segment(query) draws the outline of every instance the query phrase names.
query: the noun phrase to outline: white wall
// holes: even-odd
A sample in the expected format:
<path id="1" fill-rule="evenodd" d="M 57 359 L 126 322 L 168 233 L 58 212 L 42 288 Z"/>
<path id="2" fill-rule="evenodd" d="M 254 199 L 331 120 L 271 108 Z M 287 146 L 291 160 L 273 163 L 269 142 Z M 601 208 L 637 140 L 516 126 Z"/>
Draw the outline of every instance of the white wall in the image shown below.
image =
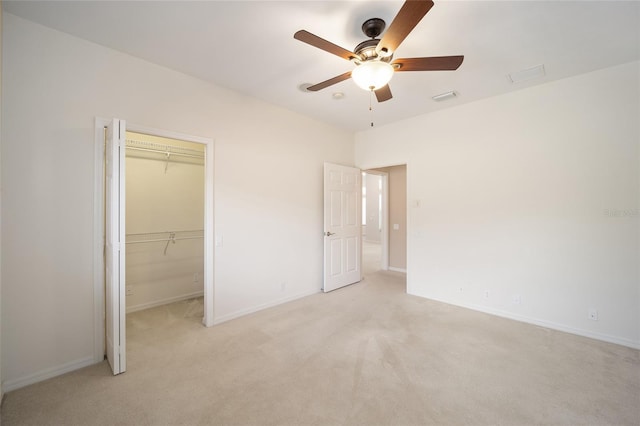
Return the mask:
<path id="1" fill-rule="evenodd" d="M 223 246 L 215 250 L 215 318 L 218 322 L 274 304 L 319 291 L 322 277 L 322 182 L 323 161 L 353 164 L 353 135 L 288 111 L 149 63 L 5 14 L 4 31 L 2 181 L 5 185 L 2 202 L 2 374 L 6 388 L 13 388 L 93 362 L 94 334 L 93 277 L 94 117 L 119 117 L 137 125 L 215 139 L 215 226 L 217 235 L 223 237 Z"/>
<path id="2" fill-rule="evenodd" d="M 408 291 L 413 294 L 640 348 L 639 208 L 640 78 L 638 61 L 535 87 L 422 116 L 356 134 L 356 165 L 364 169 L 390 163 L 408 163 Z M 598 309 L 599 321 L 588 320 L 588 309 Z M 513 303 L 516 296 L 521 298 L 521 304 Z"/>

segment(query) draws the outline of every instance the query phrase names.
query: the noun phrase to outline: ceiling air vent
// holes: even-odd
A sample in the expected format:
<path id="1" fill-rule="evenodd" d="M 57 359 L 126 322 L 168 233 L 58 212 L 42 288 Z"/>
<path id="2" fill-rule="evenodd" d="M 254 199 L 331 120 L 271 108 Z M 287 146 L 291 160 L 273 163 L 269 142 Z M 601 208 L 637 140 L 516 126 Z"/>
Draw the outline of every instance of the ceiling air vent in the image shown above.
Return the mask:
<path id="1" fill-rule="evenodd" d="M 449 91 L 444 93 L 443 93 L 432 97 L 433 100 L 438 102 L 447 100 L 455 98 L 457 95 L 455 91 Z"/>
<path id="2" fill-rule="evenodd" d="M 545 74 L 544 65 L 541 64 L 534 67 L 512 73 L 508 75 L 508 77 L 512 83 L 518 83 L 523 81 L 530 80 L 536 78 L 543 77 Z"/>

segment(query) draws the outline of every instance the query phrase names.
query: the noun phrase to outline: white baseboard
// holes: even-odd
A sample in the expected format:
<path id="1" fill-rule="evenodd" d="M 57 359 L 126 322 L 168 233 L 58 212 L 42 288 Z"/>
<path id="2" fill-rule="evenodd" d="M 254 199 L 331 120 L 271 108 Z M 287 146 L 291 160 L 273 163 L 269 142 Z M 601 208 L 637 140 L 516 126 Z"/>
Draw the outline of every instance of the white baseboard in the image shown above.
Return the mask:
<path id="1" fill-rule="evenodd" d="M 407 273 L 407 272 L 406 268 L 399 268 L 390 266 L 389 265 L 388 270 L 396 272 Z"/>
<path id="2" fill-rule="evenodd" d="M 200 297 L 204 295 L 204 291 L 200 291 L 194 293 L 172 297 L 132 306 L 127 306 L 126 311 L 128 313 L 130 313 L 155 307 L 184 300 Z"/>
<path id="3" fill-rule="evenodd" d="M 102 360 L 96 361 L 93 356 L 63 364 L 59 366 L 53 367 L 19 378 L 4 381 L 2 384 L 2 392 L 5 393 L 45 380 L 94 364 Z M 219 324 L 242 316 L 285 303 L 304 297 L 319 293 L 320 289 L 301 293 L 257 306 L 239 311 L 219 317 L 214 320 L 214 324 Z M 181 296 L 152 302 L 134 306 L 127 308 L 127 313 L 163 305 L 165 304 L 202 296 L 204 292 L 198 292 Z"/>
<path id="4" fill-rule="evenodd" d="M 610 335 L 577 328 L 571 326 L 512 313 L 489 307 L 471 304 L 456 303 L 431 297 L 426 297 L 418 294 L 410 293 L 416 296 L 443 303 L 489 314 L 521 322 L 539 326 L 584 337 L 628 347 L 635 349 L 640 349 L 640 341 L 635 341 L 617 336 Z"/>
<path id="5" fill-rule="evenodd" d="M 9 392 L 32 384 L 58 376 L 96 363 L 93 356 L 88 357 L 46 369 L 40 371 L 17 379 L 7 380 L 2 383 L 2 392 Z"/>
<path id="6" fill-rule="evenodd" d="M 253 307 L 241 310 L 215 318 L 214 321 L 214 325 L 216 325 L 228 321 L 253 313 L 272 307 L 296 300 L 305 297 L 316 294 L 321 292 L 321 289 L 301 293 L 291 296 L 286 297 L 275 301 L 266 303 Z"/>

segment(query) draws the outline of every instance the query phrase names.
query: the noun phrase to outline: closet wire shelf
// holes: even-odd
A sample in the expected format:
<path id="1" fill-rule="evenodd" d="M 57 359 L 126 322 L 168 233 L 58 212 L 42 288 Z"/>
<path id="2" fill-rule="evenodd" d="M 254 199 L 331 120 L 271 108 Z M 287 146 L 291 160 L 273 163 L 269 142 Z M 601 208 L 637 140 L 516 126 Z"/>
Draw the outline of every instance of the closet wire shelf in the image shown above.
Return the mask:
<path id="1" fill-rule="evenodd" d="M 172 156 L 178 156 L 202 159 L 205 159 L 205 153 L 194 149 L 180 147 L 171 145 L 167 145 L 130 139 L 126 139 L 126 148 L 133 150 L 153 153 L 162 154 L 168 158 Z"/>
<path id="2" fill-rule="evenodd" d="M 182 240 L 203 239 L 204 237 L 204 230 L 184 230 L 180 231 L 170 231 L 146 233 L 139 233 L 127 234 L 125 243 L 130 244 L 153 243 L 162 242 L 166 243 L 164 249 L 164 255 L 166 255 L 169 244 L 174 244 L 178 241 Z"/>

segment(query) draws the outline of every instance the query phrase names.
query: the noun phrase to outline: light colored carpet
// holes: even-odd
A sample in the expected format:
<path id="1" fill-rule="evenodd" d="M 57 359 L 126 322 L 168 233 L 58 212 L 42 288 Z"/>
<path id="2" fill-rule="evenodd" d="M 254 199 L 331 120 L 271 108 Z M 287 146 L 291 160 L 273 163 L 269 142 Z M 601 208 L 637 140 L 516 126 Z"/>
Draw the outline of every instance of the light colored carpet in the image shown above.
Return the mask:
<path id="1" fill-rule="evenodd" d="M 218 424 L 253 425 L 429 425 L 434 424 L 521 425 L 640 425 L 640 351 L 549 330 L 407 295 L 403 274 L 372 272 L 377 263 L 365 261 L 369 269 L 363 282 L 328 294 L 318 294 L 207 329 L 201 326 L 202 300 L 193 300 L 128 315 L 128 372 L 113 378 L 106 362 L 8 393 L 2 408 L 2 425 L 179 425 Z"/>

